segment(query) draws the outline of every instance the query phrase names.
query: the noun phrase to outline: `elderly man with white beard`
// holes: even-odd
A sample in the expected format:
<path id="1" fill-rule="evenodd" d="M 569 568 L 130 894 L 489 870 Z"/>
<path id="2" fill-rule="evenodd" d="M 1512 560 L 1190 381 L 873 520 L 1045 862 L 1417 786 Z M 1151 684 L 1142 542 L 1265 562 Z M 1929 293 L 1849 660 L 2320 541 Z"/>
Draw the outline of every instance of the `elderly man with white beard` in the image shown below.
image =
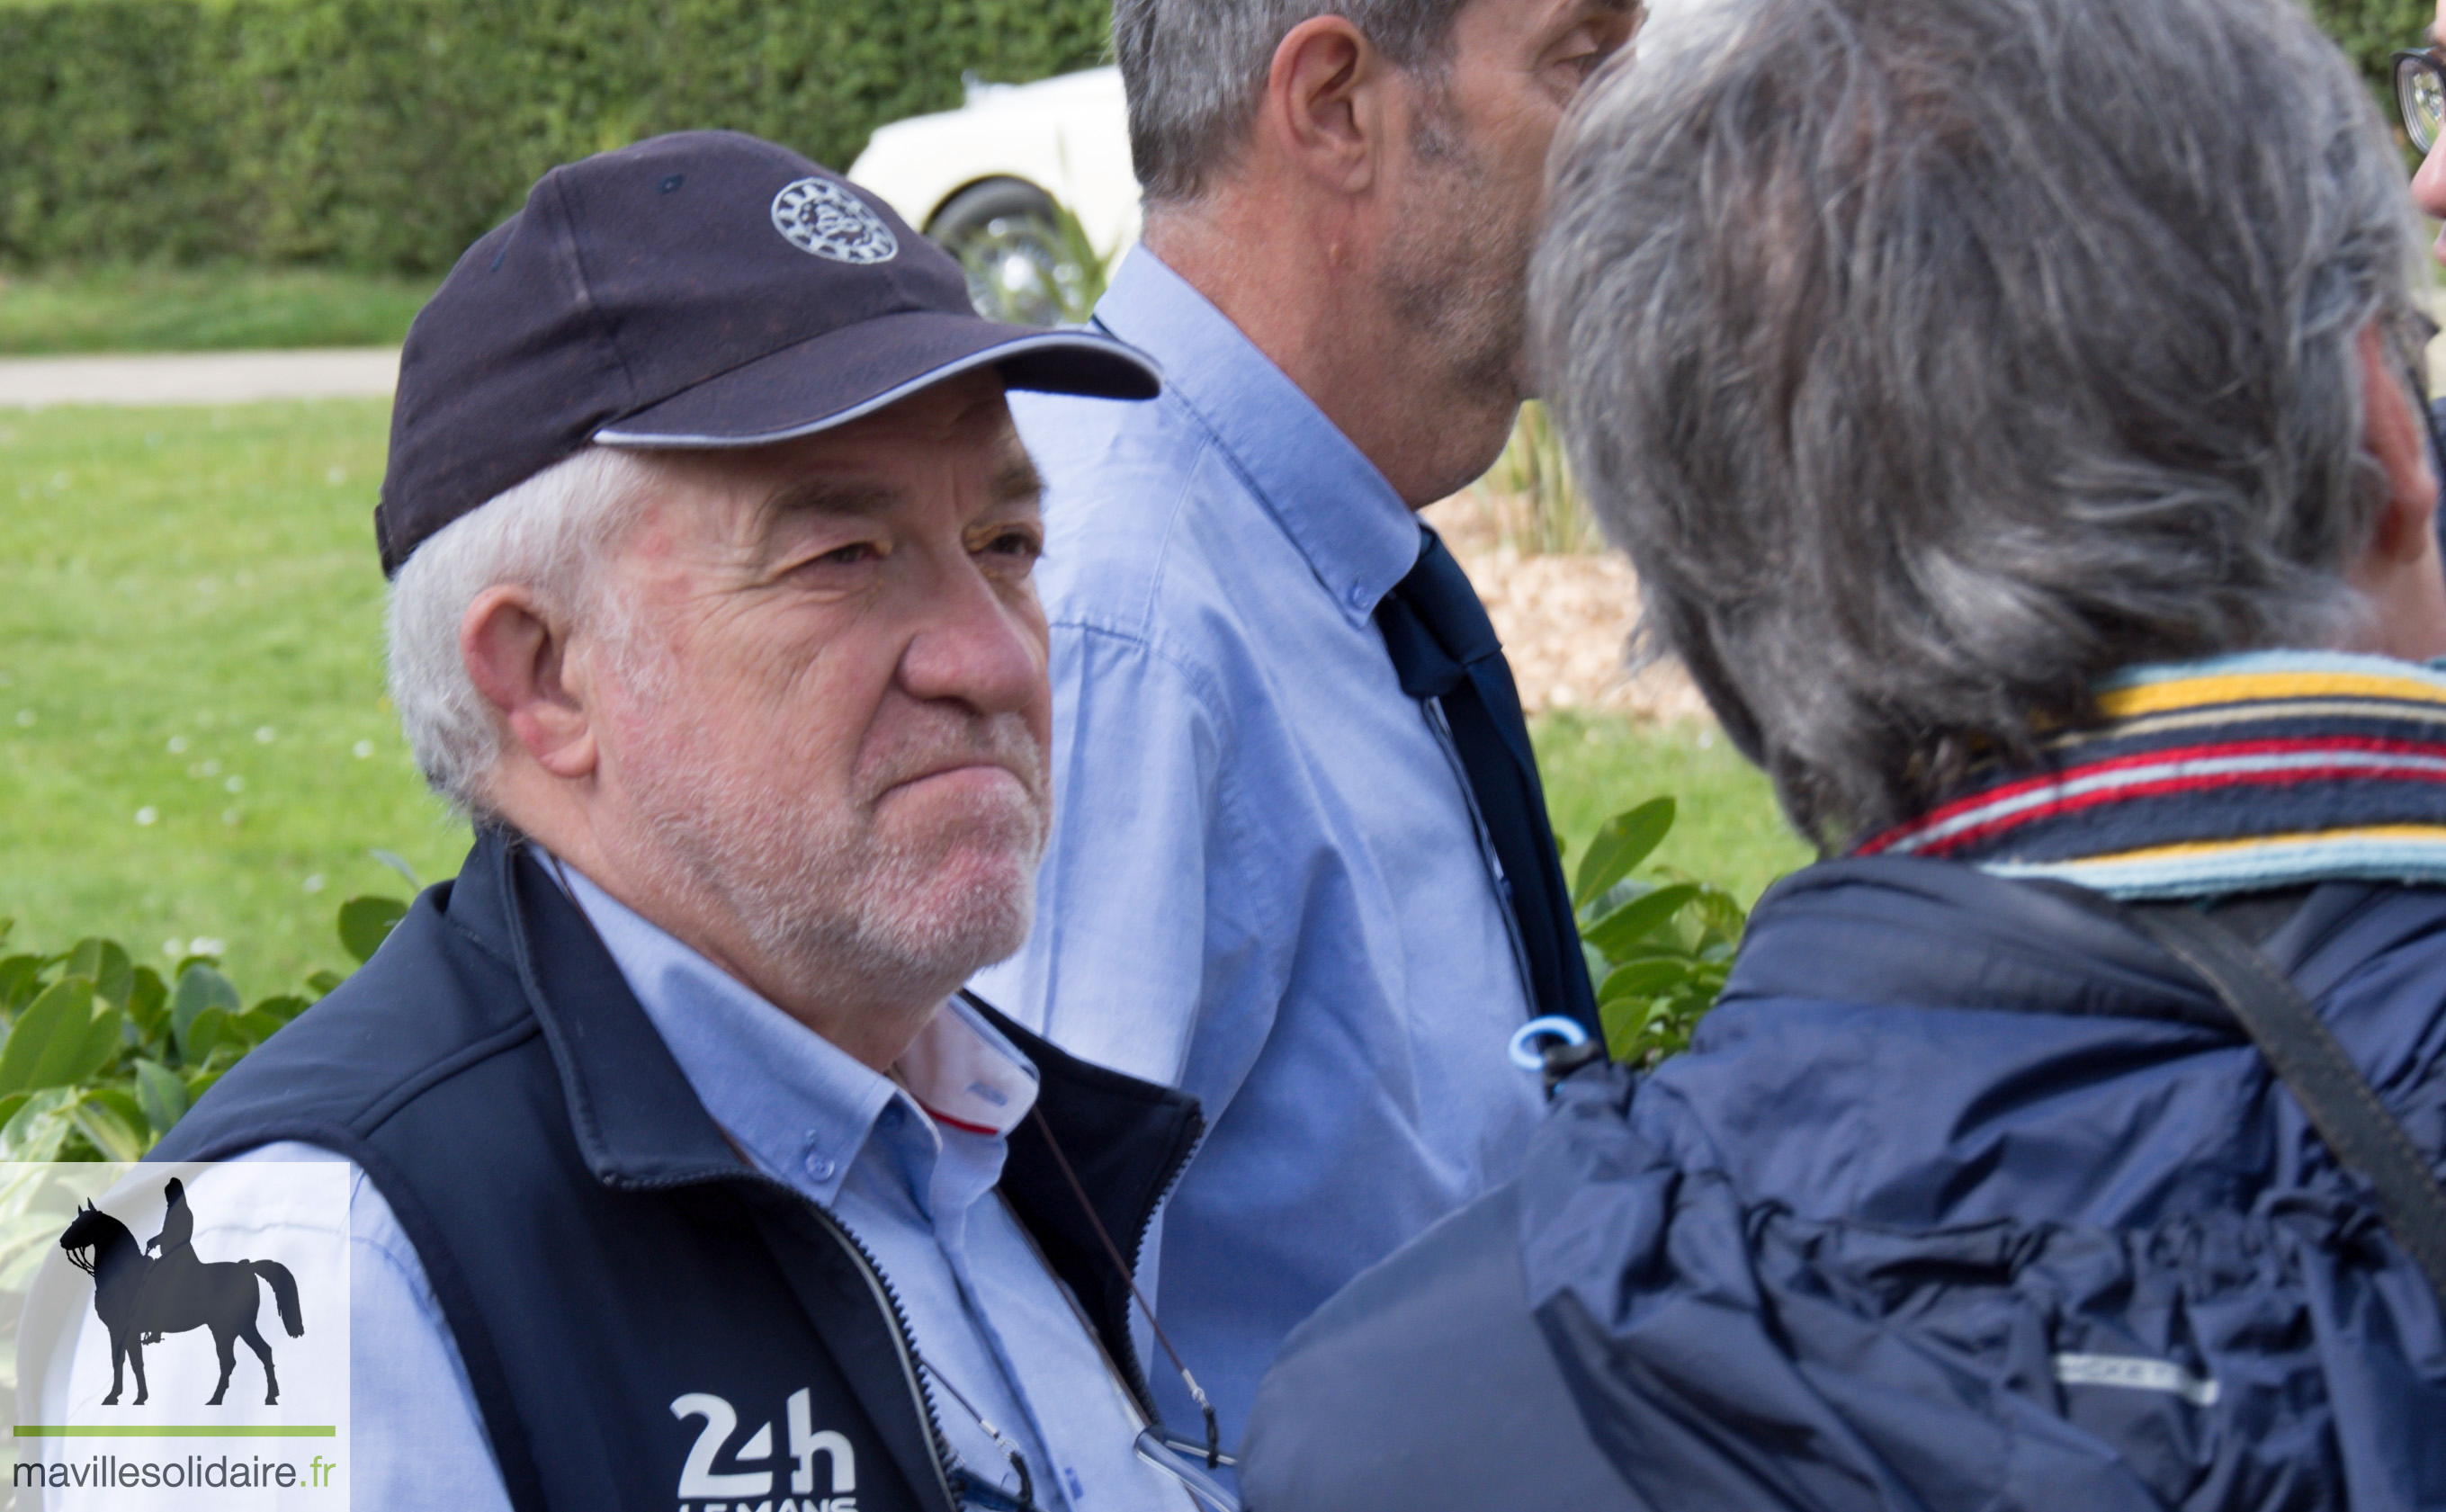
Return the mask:
<path id="1" fill-rule="evenodd" d="M 1189 1098 L 1072 1060 L 956 989 L 1025 939 L 1048 814 L 1046 626 L 1030 577 L 1042 543 L 1037 477 L 1005 408 L 1006 387 L 1146 399 L 1159 380 L 1136 352 L 1101 335 L 994 327 L 970 313 L 957 266 L 834 174 L 752 138 L 702 132 L 656 140 L 549 173 L 517 215 L 475 245 L 419 319 L 405 349 L 378 530 L 392 588 L 391 687 L 416 755 L 435 788 L 476 819 L 479 840 L 460 878 L 424 895 L 366 968 L 225 1077 L 162 1147 L 160 1158 L 351 1161 L 352 1492 L 360 1506 L 606 1510 L 1190 1507 L 1197 1467 L 1164 1447 L 1131 1343 L 1129 1255 L 1201 1129 Z"/>

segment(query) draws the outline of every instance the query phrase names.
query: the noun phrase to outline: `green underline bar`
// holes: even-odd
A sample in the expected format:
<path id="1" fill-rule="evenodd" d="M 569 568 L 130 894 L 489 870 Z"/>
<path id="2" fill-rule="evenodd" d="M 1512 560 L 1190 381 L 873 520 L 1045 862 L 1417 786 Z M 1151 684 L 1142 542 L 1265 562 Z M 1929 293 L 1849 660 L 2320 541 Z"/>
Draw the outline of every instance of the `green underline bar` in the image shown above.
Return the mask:
<path id="1" fill-rule="evenodd" d="M 336 1438 L 335 1426 L 92 1425 L 16 1425 L 12 1434 L 20 1438 Z"/>

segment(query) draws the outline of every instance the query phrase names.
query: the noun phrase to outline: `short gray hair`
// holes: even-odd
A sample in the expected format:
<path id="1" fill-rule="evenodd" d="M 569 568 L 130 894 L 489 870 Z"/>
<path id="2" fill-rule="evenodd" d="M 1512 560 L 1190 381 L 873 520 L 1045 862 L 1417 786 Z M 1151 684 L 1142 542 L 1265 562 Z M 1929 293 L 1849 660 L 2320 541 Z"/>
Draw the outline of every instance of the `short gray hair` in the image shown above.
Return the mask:
<path id="1" fill-rule="evenodd" d="M 544 604 L 580 624 L 601 615 L 595 586 L 602 563 L 618 543 L 650 483 L 650 463 L 637 454 L 593 445 L 515 486 L 429 537 L 404 563 L 392 584 L 388 610 L 388 686 L 415 758 L 431 787 L 463 815 L 481 822 L 498 818 L 487 791 L 506 733 L 497 712 L 474 685 L 460 651 L 461 622 L 478 596 L 498 585 L 526 586 Z"/>
<path id="2" fill-rule="evenodd" d="M 1124 80 L 1134 167 L 1150 205 L 1196 199 L 1239 149 L 1265 88 L 1274 53 L 1289 31 L 1317 15 L 1344 15 L 1397 68 L 1437 67 L 1448 57 L 1454 20 L 1471 0 L 1114 0 L 1112 45 Z"/>
<path id="3" fill-rule="evenodd" d="M 2400 158 L 2362 84 L 2293 0 L 1746 0 L 1665 9 L 1567 125 L 1531 296 L 1541 364 L 1594 509 L 1639 572 L 1649 648 L 1681 656 L 1737 746 L 1767 770 L 1793 822 L 1823 848 L 1914 814 L 1983 756 L 2033 761 L 2047 730 L 2094 721 L 2093 681 L 2119 666 L 2257 647 L 2334 644 L 2366 610 L 2341 575 L 2369 542 L 2382 493 L 2364 446 L 2358 337 L 2375 320 L 2406 369 L 2420 349 L 2408 284 L 2416 257 Z"/>

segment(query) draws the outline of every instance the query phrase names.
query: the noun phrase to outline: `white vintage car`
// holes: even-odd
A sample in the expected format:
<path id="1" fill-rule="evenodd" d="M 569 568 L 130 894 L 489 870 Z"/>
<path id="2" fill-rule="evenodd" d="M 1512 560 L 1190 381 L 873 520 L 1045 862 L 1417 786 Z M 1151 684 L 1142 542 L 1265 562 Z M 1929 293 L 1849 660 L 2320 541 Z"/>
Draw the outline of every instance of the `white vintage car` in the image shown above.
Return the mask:
<path id="1" fill-rule="evenodd" d="M 1081 318 L 1112 257 L 1139 234 L 1139 191 L 1131 167 L 1122 84 L 1117 68 L 1105 67 L 1020 85 L 969 83 L 967 104 L 956 110 L 905 120 L 877 129 L 847 176 L 963 260 L 978 308 L 990 314 L 1045 325 Z"/>

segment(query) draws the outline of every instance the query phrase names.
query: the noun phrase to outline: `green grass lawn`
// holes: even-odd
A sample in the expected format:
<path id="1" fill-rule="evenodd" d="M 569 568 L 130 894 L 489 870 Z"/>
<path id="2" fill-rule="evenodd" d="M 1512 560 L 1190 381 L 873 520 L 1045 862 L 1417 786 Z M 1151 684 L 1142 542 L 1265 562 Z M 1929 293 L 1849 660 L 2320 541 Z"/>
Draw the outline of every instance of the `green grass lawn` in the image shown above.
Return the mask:
<path id="1" fill-rule="evenodd" d="M 310 270 L 229 265 L 198 269 L 138 268 L 55 271 L 0 277 L 0 356 L 107 351 L 198 350 L 397 345 L 438 281 Z"/>
<path id="2" fill-rule="evenodd" d="M 356 892 L 402 892 L 405 885 L 367 854 L 377 847 L 400 853 L 428 880 L 455 868 L 465 839 L 424 793 L 383 698 L 378 656 L 382 594 L 368 521 L 383 461 L 386 404 L 338 401 L 200 410 L 57 409 L 35 415 L 0 411 L 0 917 L 16 917 L 19 948 L 62 949 L 85 933 L 108 934 L 161 966 L 168 942 L 226 941 L 228 970 L 250 995 L 288 986 L 314 968 L 347 963 L 330 927 L 337 902 Z"/>
<path id="3" fill-rule="evenodd" d="M 159 966 L 200 938 L 226 942 L 225 967 L 251 999 L 345 961 L 331 927 L 337 903 L 351 894 L 405 890 L 370 850 L 397 851 L 428 882 L 454 870 L 467 837 L 423 792 L 381 691 L 381 584 L 368 522 L 382 466 L 386 406 L 376 401 L 199 409 L 0 411 L 0 916 L 16 918 L 15 947 L 60 950 L 87 933 L 116 937 Z M 1682 819 L 1657 859 L 1750 893 L 1806 856 L 1782 828 L 1761 781 L 1703 726 L 1651 727 L 1585 717 L 1548 719 L 1537 732 L 1559 831 L 1575 854 L 1604 817 L 1653 795 L 1677 794 Z"/>
<path id="4" fill-rule="evenodd" d="M 1786 826 L 1765 777 L 1738 756 L 1711 723 L 1656 725 L 1611 718 L 1559 713 L 1535 722 L 1533 732 L 1554 829 L 1566 850 L 1566 876 L 1571 875 L 1590 838 L 1607 819 L 1649 798 L 1669 795 L 1677 799 L 1677 824 L 1653 857 L 1652 864 L 1722 885 L 1747 903 L 1779 876 L 1814 859 L 1814 852 Z"/>

